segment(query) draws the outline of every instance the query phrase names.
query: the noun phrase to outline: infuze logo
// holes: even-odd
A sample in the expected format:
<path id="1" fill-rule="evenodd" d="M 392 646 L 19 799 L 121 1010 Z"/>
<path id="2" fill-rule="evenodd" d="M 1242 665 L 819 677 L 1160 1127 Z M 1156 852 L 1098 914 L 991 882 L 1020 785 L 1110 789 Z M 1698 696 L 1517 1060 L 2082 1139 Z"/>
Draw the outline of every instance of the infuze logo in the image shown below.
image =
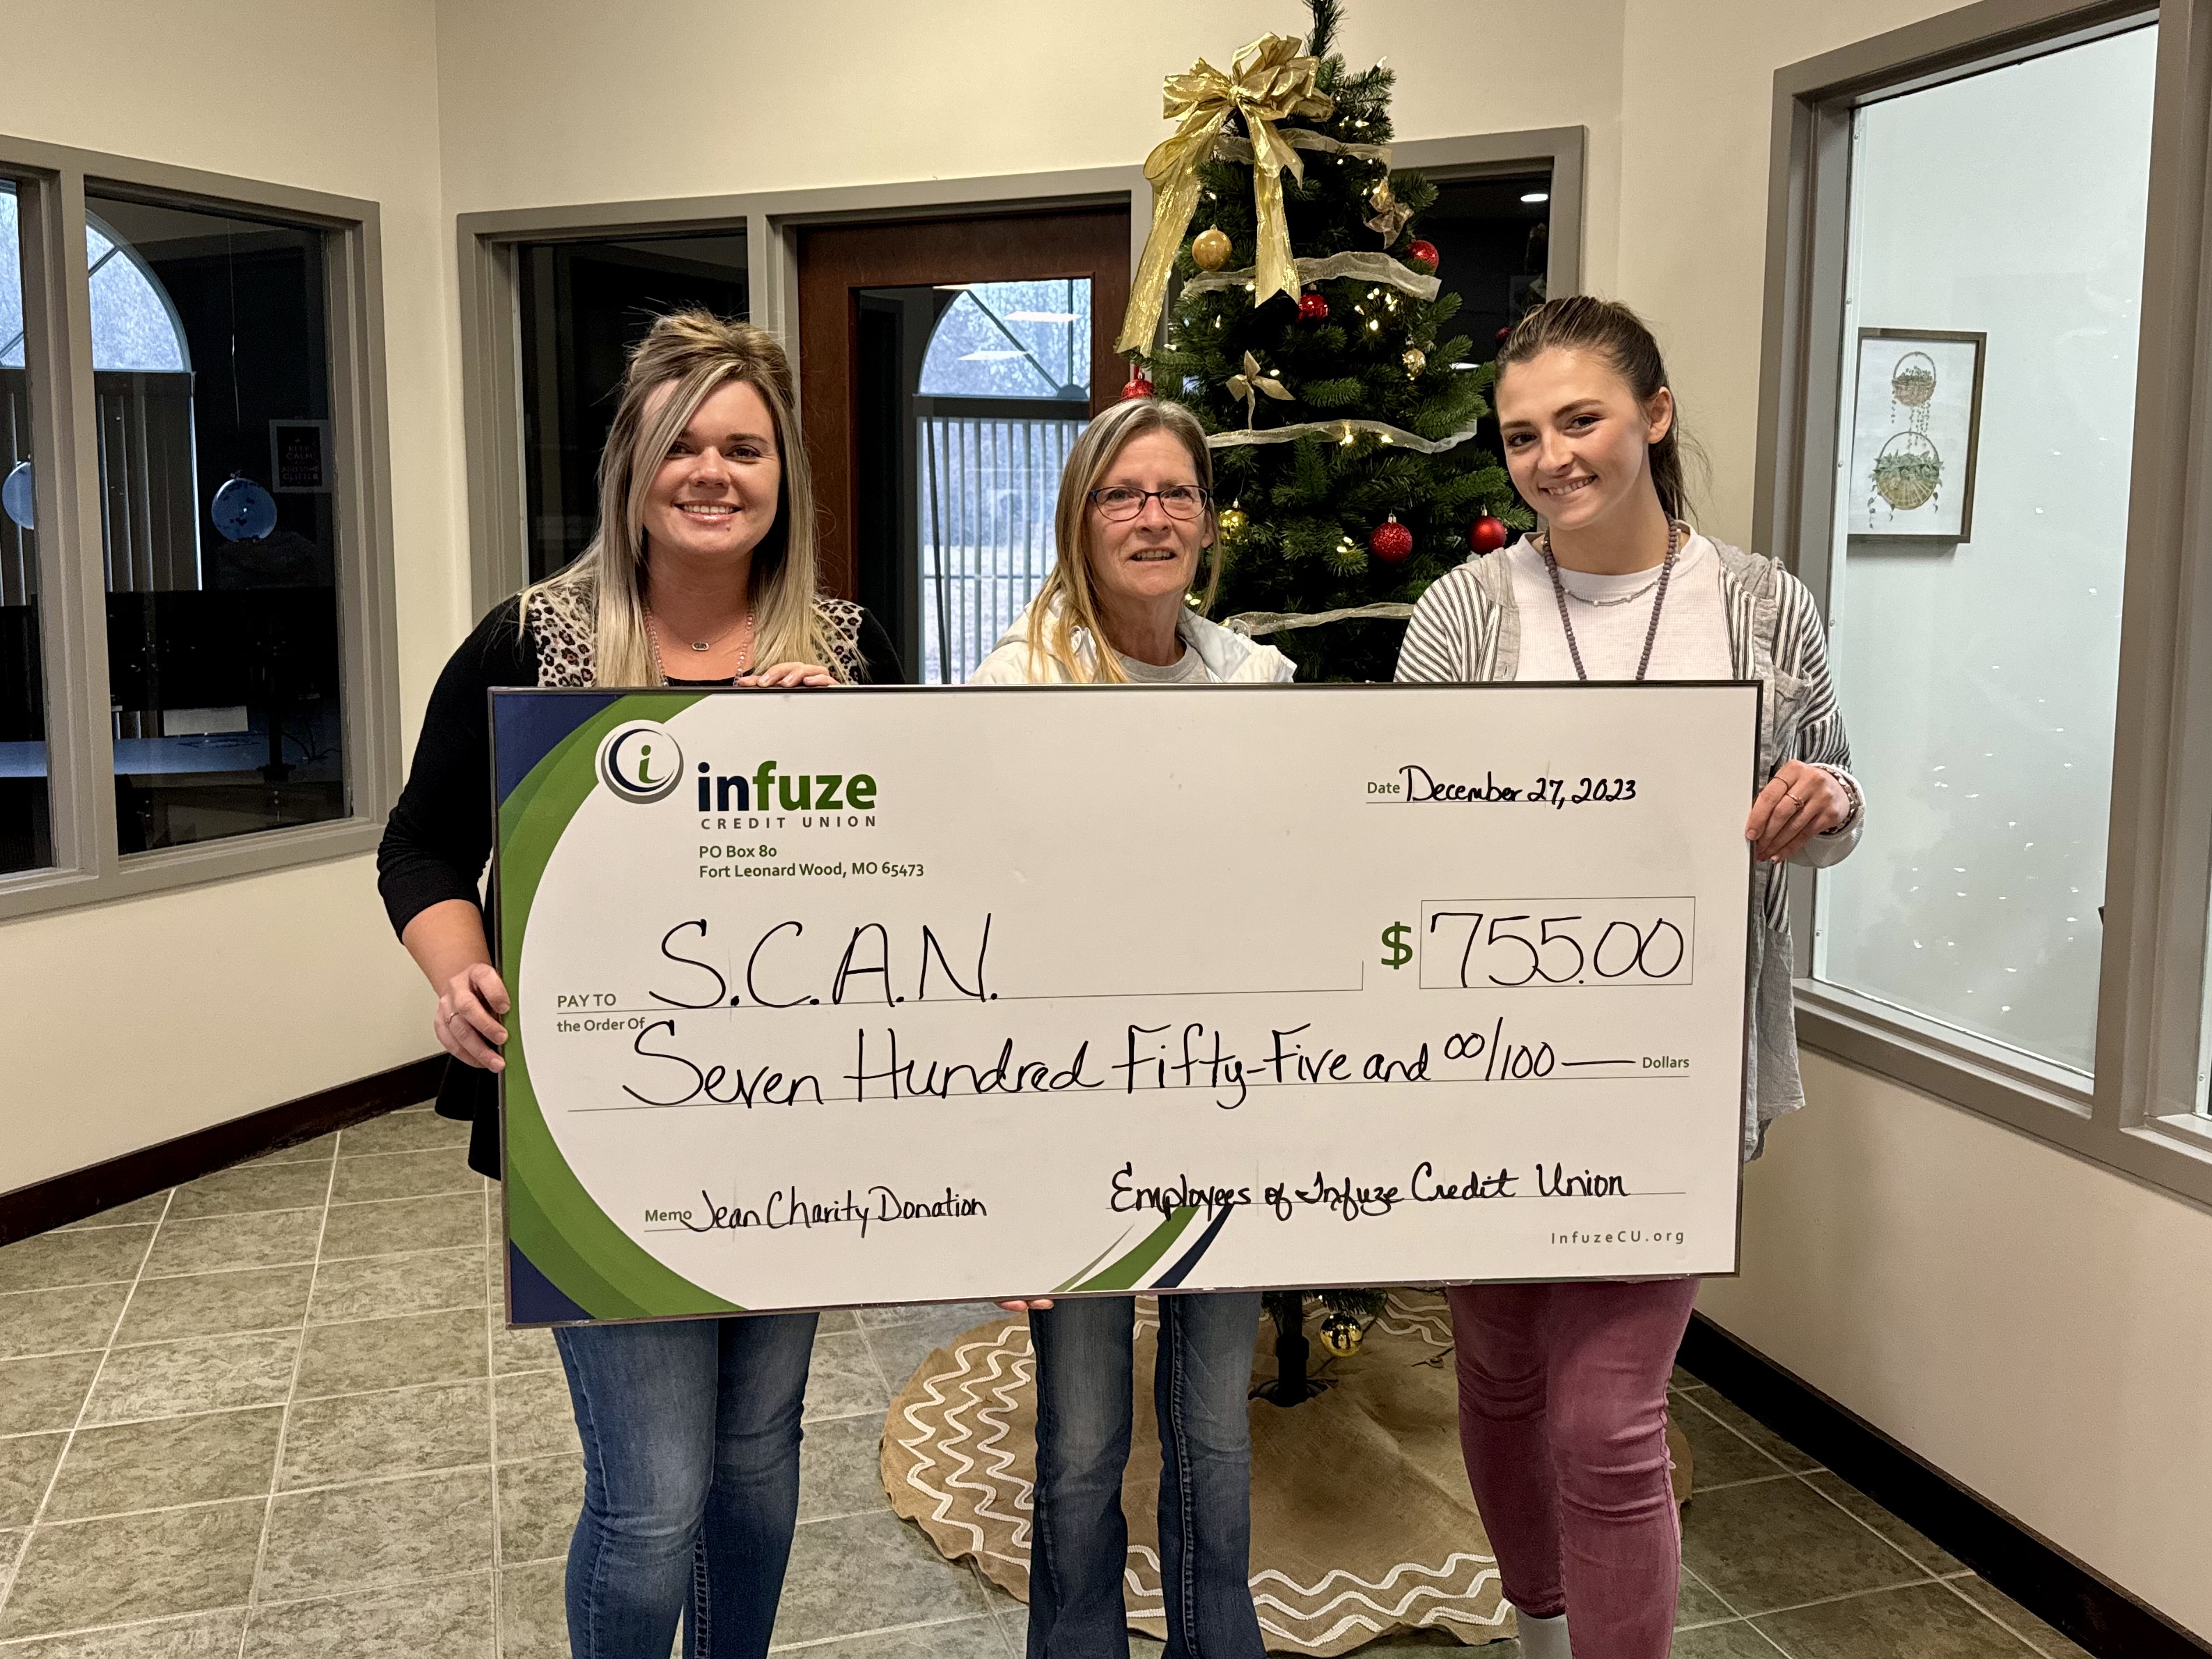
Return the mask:
<path id="1" fill-rule="evenodd" d="M 684 757 L 678 743 L 667 727 L 653 721 L 631 721 L 612 730 L 603 740 L 597 752 L 596 766 L 599 780 L 618 798 L 644 805 L 663 799 L 674 791 L 684 776 Z"/>
<path id="2" fill-rule="evenodd" d="M 717 775 L 708 761 L 699 762 L 696 801 L 700 812 L 739 811 L 800 812 L 873 811 L 878 805 L 878 784 L 872 775 L 780 771 L 777 761 L 762 761 L 750 775 L 741 773 Z"/>

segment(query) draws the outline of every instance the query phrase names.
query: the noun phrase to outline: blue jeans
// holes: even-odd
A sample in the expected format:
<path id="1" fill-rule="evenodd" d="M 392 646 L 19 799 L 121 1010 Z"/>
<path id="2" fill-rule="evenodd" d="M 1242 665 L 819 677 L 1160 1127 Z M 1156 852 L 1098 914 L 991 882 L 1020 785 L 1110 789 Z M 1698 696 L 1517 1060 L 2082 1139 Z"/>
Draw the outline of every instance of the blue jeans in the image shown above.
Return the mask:
<path id="1" fill-rule="evenodd" d="M 1029 1316 L 1036 1362 L 1037 1448 L 1027 1659 L 1127 1659 L 1129 1650 L 1122 1587 L 1128 1535 L 1120 1496 L 1132 1437 L 1133 1297 L 1072 1297 Z M 1258 1293 L 1162 1294 L 1154 1393 L 1164 1461 L 1158 1513 L 1169 1659 L 1262 1659 L 1264 1649 L 1249 1587 L 1250 1445 L 1247 1402 L 1261 1297 Z"/>
<path id="2" fill-rule="evenodd" d="M 556 1332 L 581 1437 L 586 1475 L 583 1510 L 570 1546 L 565 1589 L 573 1659 L 668 1659 L 679 1615 L 687 1613 L 687 1659 L 761 1659 L 767 1652 L 797 1520 L 801 1411 L 817 1316 L 807 1313 L 561 1328 Z"/>

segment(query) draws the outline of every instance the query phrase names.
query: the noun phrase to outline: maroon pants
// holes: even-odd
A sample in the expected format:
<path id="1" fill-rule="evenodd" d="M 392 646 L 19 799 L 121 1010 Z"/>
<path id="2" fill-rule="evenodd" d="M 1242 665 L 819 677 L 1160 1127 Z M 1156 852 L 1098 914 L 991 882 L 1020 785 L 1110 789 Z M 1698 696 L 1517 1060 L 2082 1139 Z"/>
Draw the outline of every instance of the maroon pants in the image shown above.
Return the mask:
<path id="1" fill-rule="evenodd" d="M 1576 1650 L 1608 1659 L 1666 1659 L 1678 1600 L 1680 1542 L 1665 1439 L 1667 1381 L 1698 1287 L 1694 1278 L 1655 1281 L 1480 1285 L 1451 1289 L 1462 1444 L 1472 1488 L 1498 1561 L 1506 1599 L 1535 1618 L 1568 1612 Z"/>

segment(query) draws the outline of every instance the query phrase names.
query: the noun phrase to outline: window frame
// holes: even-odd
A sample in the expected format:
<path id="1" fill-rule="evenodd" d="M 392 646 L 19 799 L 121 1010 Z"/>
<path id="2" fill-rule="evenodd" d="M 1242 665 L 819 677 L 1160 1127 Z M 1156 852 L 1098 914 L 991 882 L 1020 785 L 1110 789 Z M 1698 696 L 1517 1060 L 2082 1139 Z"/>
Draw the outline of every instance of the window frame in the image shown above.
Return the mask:
<path id="1" fill-rule="evenodd" d="M 53 864 L 0 876 L 0 922 L 373 852 L 399 786 L 398 675 L 379 204 L 369 201 L 20 138 L 0 136 L 0 173 L 17 188 L 38 514 L 40 592 Z M 105 613 L 105 568 L 85 234 L 88 191 L 185 208 L 265 216 L 324 233 L 342 683 L 350 813 L 344 818 L 128 855 L 118 850 Z"/>
<path id="2" fill-rule="evenodd" d="M 805 227 L 941 217 L 969 210 L 984 213 L 1127 204 L 1131 212 L 1131 270 L 1136 269 L 1150 224 L 1150 191 L 1139 166 L 477 211 L 456 216 L 472 617 L 523 586 L 528 568 L 517 248 L 523 244 L 744 230 L 751 322 L 780 337 L 799 372 L 798 235 Z M 1547 291 L 1559 295 L 1579 291 L 1583 230 L 1586 129 L 1572 125 L 1394 142 L 1393 169 L 1421 171 L 1436 182 L 1516 173 L 1540 164 L 1553 175 Z"/>
<path id="3" fill-rule="evenodd" d="M 2212 437 L 2212 0 L 1980 0 L 1976 3 L 1782 69 L 1775 74 L 1753 540 L 1797 574 L 1827 611 L 1842 383 L 1852 113 L 1862 106 L 2154 22 L 2159 31 L 2099 995 L 2093 1079 L 1809 976 L 1820 895 L 1812 873 L 1793 871 L 1799 1030 L 1804 1043 L 2200 1204 L 2212 1205 L 2212 1121 L 2197 1115 L 2212 908 L 2212 722 L 2184 720 L 2184 709 L 2212 708 L 2212 471 L 2199 460 Z"/>

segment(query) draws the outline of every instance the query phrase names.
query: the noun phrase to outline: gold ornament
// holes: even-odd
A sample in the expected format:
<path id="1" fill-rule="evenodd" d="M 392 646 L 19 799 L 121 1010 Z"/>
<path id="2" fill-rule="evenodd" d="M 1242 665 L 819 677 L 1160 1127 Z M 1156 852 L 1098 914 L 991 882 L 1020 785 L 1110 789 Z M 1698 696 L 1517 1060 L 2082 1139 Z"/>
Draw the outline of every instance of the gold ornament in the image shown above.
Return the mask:
<path id="1" fill-rule="evenodd" d="M 1329 1315 L 1322 1322 L 1319 1334 L 1322 1344 L 1334 1357 L 1349 1358 L 1360 1352 L 1364 1339 L 1364 1328 L 1357 1317 L 1346 1313 L 1339 1312 Z"/>
<path id="2" fill-rule="evenodd" d="M 1279 292 L 1296 297 L 1299 286 L 1284 214 L 1281 175 L 1285 170 L 1302 181 L 1304 163 L 1274 125 L 1294 116 L 1323 120 L 1334 112 L 1334 100 L 1314 91 L 1319 59 L 1301 53 L 1297 40 L 1269 33 L 1240 51 L 1226 75 L 1200 58 L 1188 73 L 1170 76 L 1164 83 L 1164 115 L 1179 125 L 1147 158 L 1145 173 L 1154 191 L 1152 221 L 1119 337 L 1122 352 L 1148 349 L 1157 330 L 1171 267 L 1201 192 L 1197 170 L 1212 155 L 1231 115 L 1240 116 L 1252 147 L 1256 216 L 1255 307 Z"/>
<path id="3" fill-rule="evenodd" d="M 1262 394 L 1274 400 L 1291 400 L 1293 395 L 1285 389 L 1279 380 L 1264 374 L 1255 356 L 1248 350 L 1243 355 L 1242 373 L 1231 378 L 1225 386 L 1232 396 L 1247 403 L 1249 430 L 1254 424 L 1258 397 Z"/>
<path id="4" fill-rule="evenodd" d="M 1249 517 L 1240 507 L 1233 505 L 1220 514 L 1218 522 L 1221 537 L 1224 542 L 1233 542 L 1241 537 L 1249 526 Z"/>
<path id="5" fill-rule="evenodd" d="M 1200 233 L 1193 240 L 1191 250 L 1194 262 L 1204 270 L 1210 272 L 1218 271 L 1226 263 L 1231 250 L 1230 240 L 1218 228 L 1211 228 Z"/>
<path id="6" fill-rule="evenodd" d="M 1386 248 L 1396 239 L 1412 216 L 1412 211 L 1397 200 L 1388 173 L 1370 191 L 1367 200 L 1377 211 L 1365 221 L 1366 225 L 1383 237 Z"/>
<path id="7" fill-rule="evenodd" d="M 1425 369 L 1427 360 L 1425 353 L 1419 347 L 1410 347 L 1402 353 L 1401 360 L 1410 379 L 1418 379 Z"/>

